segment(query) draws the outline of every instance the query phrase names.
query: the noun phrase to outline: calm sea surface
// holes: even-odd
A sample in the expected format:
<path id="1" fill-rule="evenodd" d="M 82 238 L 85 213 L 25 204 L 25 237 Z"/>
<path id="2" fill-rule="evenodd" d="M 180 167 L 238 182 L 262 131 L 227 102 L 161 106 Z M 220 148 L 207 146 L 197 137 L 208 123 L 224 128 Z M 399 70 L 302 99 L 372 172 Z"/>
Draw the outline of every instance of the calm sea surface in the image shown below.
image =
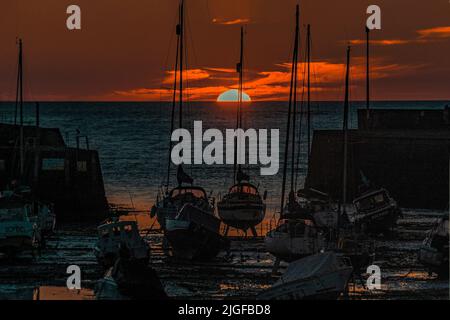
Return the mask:
<path id="1" fill-rule="evenodd" d="M 167 168 L 171 104 L 156 102 L 143 103 L 133 102 L 53 102 L 40 104 L 41 126 L 59 128 L 69 146 L 74 146 L 76 129 L 89 136 L 90 146 L 99 151 L 107 195 L 110 202 L 125 205 L 133 205 L 140 210 L 148 209 L 154 201 L 159 187 L 164 182 Z M 280 129 L 280 161 L 283 155 L 287 112 L 287 102 L 253 102 L 245 105 L 243 119 L 245 128 L 266 129 Z M 203 129 L 216 128 L 225 133 L 225 128 L 233 129 L 235 122 L 235 105 L 227 103 L 203 102 L 189 102 L 184 109 L 184 127 L 191 128 L 194 120 L 203 120 Z M 215 195 L 226 192 L 231 183 L 233 166 L 227 165 L 194 165 L 185 167 L 187 172 L 191 174 L 196 183 Z M 313 102 L 312 107 L 312 129 L 339 129 L 342 125 L 342 102 Z M 282 173 L 281 168 L 276 176 L 261 176 L 257 165 L 245 169 L 250 173 L 253 182 L 260 185 L 261 191 L 268 190 L 268 209 L 273 213 L 278 203 Z M 374 108 L 443 108 L 448 102 L 443 101 L 425 102 L 374 102 Z M 306 126 L 303 120 L 301 156 L 301 166 L 298 179 L 301 187 L 306 173 Z M 3 102 L 0 106 L 0 122 L 12 122 L 15 104 Z M 363 102 L 351 103 L 350 126 L 356 128 L 357 124 L 356 109 L 365 107 Z M 28 102 L 25 106 L 25 122 L 30 124 L 34 123 L 34 104 Z"/>

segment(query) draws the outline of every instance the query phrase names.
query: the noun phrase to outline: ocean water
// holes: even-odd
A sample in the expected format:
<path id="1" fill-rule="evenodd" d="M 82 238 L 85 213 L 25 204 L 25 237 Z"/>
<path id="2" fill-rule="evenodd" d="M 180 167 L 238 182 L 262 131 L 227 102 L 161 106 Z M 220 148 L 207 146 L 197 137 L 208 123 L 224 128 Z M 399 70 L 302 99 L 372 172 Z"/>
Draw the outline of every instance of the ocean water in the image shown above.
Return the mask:
<path id="1" fill-rule="evenodd" d="M 171 109 L 171 103 L 163 102 L 40 102 L 41 126 L 59 128 L 68 146 L 75 146 L 76 129 L 89 136 L 90 147 L 99 151 L 107 196 L 111 203 L 135 207 L 140 210 L 148 210 L 155 200 L 159 187 L 165 183 L 167 166 Z M 217 128 L 225 134 L 225 129 L 235 128 L 236 105 L 232 103 L 200 102 L 186 102 L 183 111 L 183 127 L 192 128 L 193 121 L 202 120 L 204 129 Z M 243 124 L 245 128 L 280 130 L 280 161 L 282 161 L 284 147 L 287 110 L 287 102 L 254 102 L 244 105 L 243 116 Z M 202 186 L 214 196 L 225 193 L 232 183 L 233 165 L 191 165 L 184 168 L 194 178 L 195 184 Z M 311 108 L 311 129 L 338 129 L 342 127 L 343 102 L 313 102 Z M 243 166 L 251 178 L 252 182 L 260 186 L 261 192 L 268 190 L 268 205 L 269 215 L 273 214 L 277 209 L 280 194 L 282 175 L 281 165 L 277 175 L 262 177 L 258 166 Z M 410 101 L 406 102 L 373 102 L 373 108 L 393 108 L 400 109 L 423 108 L 442 108 L 449 102 L 441 101 L 425 102 Z M 306 146 L 306 116 L 303 115 L 298 184 L 303 184 L 307 169 Z M 14 103 L 2 102 L 0 106 L 0 122 L 12 122 L 14 114 Z M 356 110 L 365 106 L 364 102 L 352 102 L 350 109 L 350 128 L 357 128 L 357 119 Z M 34 103 L 26 103 L 24 109 L 26 124 L 33 124 L 35 111 Z M 172 186 L 175 182 L 175 171 L 171 176 Z"/>

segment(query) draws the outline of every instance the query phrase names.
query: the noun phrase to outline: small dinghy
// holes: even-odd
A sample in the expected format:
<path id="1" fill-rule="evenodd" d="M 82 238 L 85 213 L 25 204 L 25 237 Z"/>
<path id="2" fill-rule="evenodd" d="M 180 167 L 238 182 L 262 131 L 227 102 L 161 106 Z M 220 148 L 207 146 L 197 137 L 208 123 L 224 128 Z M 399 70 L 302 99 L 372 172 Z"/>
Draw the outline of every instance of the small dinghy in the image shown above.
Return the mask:
<path id="1" fill-rule="evenodd" d="M 353 201 L 356 210 L 355 217 L 355 223 L 364 233 L 377 234 L 382 233 L 386 235 L 391 233 L 397 222 L 398 218 L 402 215 L 401 211 L 396 202 L 389 194 L 387 190 L 383 188 L 371 189 L 365 192 Z"/>
<path id="2" fill-rule="evenodd" d="M 430 273 L 434 272 L 437 273 L 440 278 L 449 278 L 449 219 L 447 215 L 444 218 L 440 219 L 436 226 L 430 231 L 419 250 L 418 257 L 419 262 L 428 268 Z"/>
<path id="3" fill-rule="evenodd" d="M 353 271 L 350 260 L 333 252 L 326 252 L 309 256 L 291 263 L 289 265 L 286 271 L 276 283 L 270 288 L 265 290 L 258 295 L 258 299 L 267 300 L 314 300 L 319 299 L 330 300 L 334 300 L 347 290 L 347 285 Z"/>
<path id="4" fill-rule="evenodd" d="M 206 260 L 216 257 L 219 252 L 229 248 L 229 241 L 221 235 L 220 230 L 221 221 L 214 216 L 212 212 L 207 212 L 191 204 L 185 204 L 176 217 L 172 219 L 166 219 L 166 235 L 172 249 L 173 256 L 178 258 L 190 260 Z"/>
<path id="5" fill-rule="evenodd" d="M 119 221 L 116 217 L 112 222 L 108 222 L 97 227 L 98 233 L 98 239 L 94 251 L 96 257 L 99 264 L 106 268 L 111 267 L 118 257 L 120 246 L 126 246 L 130 251 L 130 259 L 135 263 L 147 265 L 149 261 L 150 255 L 150 248 L 149 246 L 140 235 L 136 221 Z"/>
<path id="6" fill-rule="evenodd" d="M 268 233 L 265 238 L 265 244 L 267 251 L 273 255 L 278 259 L 289 262 L 320 252 L 322 250 L 326 249 L 327 243 L 325 236 L 321 232 L 314 224 L 311 220 L 298 219 L 300 220 L 286 220 L 280 224 L 277 228 Z"/>

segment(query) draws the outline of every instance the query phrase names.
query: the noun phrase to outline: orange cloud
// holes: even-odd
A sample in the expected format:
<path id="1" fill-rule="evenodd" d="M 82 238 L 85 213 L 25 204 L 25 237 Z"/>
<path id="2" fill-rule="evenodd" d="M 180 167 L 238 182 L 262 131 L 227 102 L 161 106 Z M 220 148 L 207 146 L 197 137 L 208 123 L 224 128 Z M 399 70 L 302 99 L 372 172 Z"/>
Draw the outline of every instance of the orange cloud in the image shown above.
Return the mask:
<path id="1" fill-rule="evenodd" d="M 223 25 L 231 25 L 244 24 L 248 24 L 250 21 L 250 19 L 246 18 L 241 18 L 229 20 L 224 19 L 214 18 L 212 21 L 213 23 Z"/>
<path id="2" fill-rule="evenodd" d="M 229 68 L 221 68 L 205 67 L 186 70 L 187 82 L 184 94 L 186 99 L 195 100 L 216 100 L 218 95 L 227 90 L 237 88 L 236 70 Z M 290 89 L 291 63 L 280 63 L 275 65 L 273 70 L 261 71 L 245 70 L 245 76 L 244 89 L 254 101 L 275 100 L 286 100 Z M 327 99 L 338 96 L 343 90 L 345 71 L 345 64 L 340 62 L 324 61 L 312 61 L 311 66 L 311 91 L 318 94 L 313 96 L 313 99 Z M 127 91 L 117 91 L 113 93 L 117 96 L 135 100 L 171 100 L 173 96 L 173 89 L 171 85 L 173 80 L 173 70 L 163 80 L 163 88 L 140 88 Z M 402 75 L 412 72 L 423 66 L 414 65 L 388 64 L 381 59 L 373 59 L 372 63 L 371 74 L 372 79 L 378 79 Z M 358 82 L 365 81 L 365 57 L 354 57 L 352 61 L 351 74 L 352 85 L 359 85 Z M 299 76 L 299 96 L 303 90 L 302 85 L 306 67 L 306 63 L 302 62 L 298 64 Z"/>
<path id="3" fill-rule="evenodd" d="M 373 45 L 385 46 L 394 45 L 400 45 L 407 44 L 413 42 L 412 40 L 390 39 L 392 40 L 384 39 L 386 40 L 369 40 L 369 43 Z M 357 45 L 366 44 L 366 40 L 356 39 L 354 40 L 350 40 L 350 44 L 353 45 Z"/>
<path id="4" fill-rule="evenodd" d="M 187 70 L 183 70 L 183 78 L 185 79 L 189 79 L 189 81 L 196 81 L 206 79 L 210 77 L 210 74 L 206 71 L 208 70 L 200 69 L 189 69 Z M 175 72 L 173 70 L 171 71 L 166 71 L 167 75 L 163 81 L 163 84 L 170 84 L 174 82 L 174 76 Z M 179 72 L 177 75 L 177 79 L 179 79 Z"/>
<path id="5" fill-rule="evenodd" d="M 450 26 L 445 26 L 441 27 L 437 27 L 425 29 L 418 30 L 417 33 L 418 33 L 420 38 L 449 38 L 450 36 Z"/>

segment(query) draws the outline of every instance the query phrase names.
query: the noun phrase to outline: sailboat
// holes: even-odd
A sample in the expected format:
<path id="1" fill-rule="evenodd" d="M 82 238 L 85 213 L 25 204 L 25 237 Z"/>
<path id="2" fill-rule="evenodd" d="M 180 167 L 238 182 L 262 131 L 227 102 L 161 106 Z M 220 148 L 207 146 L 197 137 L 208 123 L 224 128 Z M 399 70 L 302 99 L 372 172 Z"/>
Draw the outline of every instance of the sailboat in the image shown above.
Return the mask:
<path id="1" fill-rule="evenodd" d="M 18 179 L 13 179 L 10 184 L 11 188 L 0 193 L 0 252 L 12 255 L 25 251 L 33 251 L 42 245 L 42 234 L 53 232 L 55 224 L 55 216 L 49 205 L 39 202 L 33 195 L 32 189 L 21 184 L 25 175 L 25 154 L 23 110 L 23 49 L 22 40 L 18 39 L 18 65 L 15 118 L 14 121 L 17 127 L 17 115 L 18 107 L 20 112 L 19 135 L 19 140 L 17 144 L 19 145 L 19 172 L 13 172 L 13 176 Z"/>
<path id="2" fill-rule="evenodd" d="M 362 232 L 372 234 L 380 234 L 389 235 L 393 230 L 396 225 L 398 218 L 402 216 L 401 210 L 397 203 L 385 188 L 373 186 L 361 171 L 361 175 L 363 183 L 360 187 L 360 195 L 354 199 L 353 204 L 356 212 L 354 221 L 356 225 Z M 368 123 L 370 118 L 370 87 L 369 83 L 370 79 L 369 54 L 369 35 L 370 31 L 366 26 L 366 115 Z"/>
<path id="3" fill-rule="evenodd" d="M 249 228 L 255 238 L 257 234 L 255 227 L 262 222 L 265 216 L 266 206 L 264 202 L 267 196 L 266 191 L 262 197 L 259 192 L 258 187 L 251 183 L 249 175 L 243 172 L 241 165 L 237 165 L 237 147 L 235 147 L 234 162 L 234 170 L 233 177 L 234 183 L 222 200 L 217 203 L 219 217 L 227 226 L 225 234 L 227 234 L 230 227 L 242 230 L 246 233 Z M 244 58 L 243 48 L 244 46 L 244 30 L 242 26 L 240 31 L 241 37 L 240 60 L 236 67 L 239 74 L 239 92 L 236 129 L 242 129 L 243 80 Z"/>
<path id="4" fill-rule="evenodd" d="M 346 64 L 345 93 L 344 105 L 342 141 L 343 149 L 342 194 L 340 210 L 338 217 L 336 243 L 336 251 L 341 253 L 346 256 L 351 260 L 355 273 L 360 274 L 364 269 L 373 262 L 375 255 L 375 245 L 373 241 L 367 237 L 367 234 L 361 232 L 357 233 L 355 229 L 355 225 L 351 223 L 348 215 L 346 206 L 347 202 L 348 158 L 348 125 L 349 103 L 349 84 L 350 62 L 350 56 L 351 48 L 347 47 Z"/>
<path id="5" fill-rule="evenodd" d="M 418 261 L 428 268 L 430 274 L 433 272 L 437 273 L 439 278 L 448 279 L 449 275 L 449 219 L 448 215 L 446 215 L 439 220 L 432 230 L 429 231 L 422 245 L 419 249 L 418 256 Z"/>
<path id="6" fill-rule="evenodd" d="M 220 233 L 220 228 L 216 228 L 216 224 L 220 227 L 220 221 L 214 214 L 214 199 L 210 198 L 202 187 L 194 185 L 194 180 L 183 170 L 182 164 L 178 166 L 176 174 L 178 185 L 169 190 L 171 170 L 170 154 L 172 145 L 171 139 L 169 139 L 169 153 L 166 189 L 163 194 L 158 195 L 156 203 L 151 212 L 152 217 L 156 216 L 159 223 L 164 233 L 164 245 L 170 244 L 173 256 L 185 259 L 208 258 L 214 257 L 220 250 L 227 248 L 229 244 Z M 179 128 L 183 128 L 183 58 L 185 53 L 184 44 L 184 1 L 180 0 L 179 9 L 179 21 L 176 27 L 177 41 L 177 52 L 176 56 L 171 123 L 171 133 L 173 132 L 174 126 L 177 86 L 177 76 L 179 70 L 179 86 L 178 90 L 179 96 Z M 203 224 L 204 219 L 209 221 Z M 209 241 L 213 238 L 218 241 Z"/>
<path id="7" fill-rule="evenodd" d="M 279 225 L 273 230 L 268 233 L 265 238 L 265 244 L 268 251 L 276 257 L 275 270 L 281 260 L 293 261 L 303 257 L 317 253 L 326 248 L 327 242 L 326 236 L 320 228 L 314 223 L 314 218 L 308 210 L 304 210 L 296 200 L 294 179 L 295 169 L 295 148 L 296 146 L 295 135 L 297 92 L 297 78 L 298 58 L 299 36 L 299 7 L 297 4 L 296 11 L 296 21 L 294 49 L 292 62 L 291 79 L 285 147 L 283 169 L 283 176 L 281 194 L 280 216 Z M 287 177 L 288 159 L 289 147 L 291 141 L 292 143 L 291 157 L 292 155 L 291 187 L 287 204 L 285 204 L 285 196 Z M 293 137 L 290 142 L 290 135 L 291 121 L 293 124 Z"/>
<path id="8" fill-rule="evenodd" d="M 309 188 L 299 189 L 295 194 L 292 187 L 288 200 L 288 204 L 285 211 L 284 216 L 288 218 L 307 218 L 313 220 L 316 226 L 321 228 L 329 232 L 336 227 L 337 221 L 337 214 L 336 206 L 329 195 L 314 188 Z M 308 164 L 309 164 L 311 144 L 311 69 L 311 27 L 308 23 L 307 28 L 306 59 L 307 73 L 307 117 L 306 121 L 307 127 L 307 146 L 306 155 Z M 292 160 L 294 164 L 295 139 L 295 107 L 294 110 L 294 131 L 292 145 Z M 300 150 L 301 134 L 301 129 L 303 112 L 300 112 L 300 125 L 298 147 Z M 296 166 L 294 170 L 298 169 L 299 163 L 300 151 L 297 151 L 297 157 Z M 292 174 L 291 180 L 293 180 L 296 188 L 296 178 L 294 179 Z"/>
<path id="9" fill-rule="evenodd" d="M 21 198 L 16 196 L 12 191 L 6 191 L 1 194 L 0 199 L 0 253 L 1 253 L 11 258 L 20 253 L 25 253 L 29 252 L 34 253 L 34 251 L 40 247 L 41 243 L 41 237 L 40 230 L 36 222 L 31 219 L 32 213 L 32 209 L 30 205 Z"/>

